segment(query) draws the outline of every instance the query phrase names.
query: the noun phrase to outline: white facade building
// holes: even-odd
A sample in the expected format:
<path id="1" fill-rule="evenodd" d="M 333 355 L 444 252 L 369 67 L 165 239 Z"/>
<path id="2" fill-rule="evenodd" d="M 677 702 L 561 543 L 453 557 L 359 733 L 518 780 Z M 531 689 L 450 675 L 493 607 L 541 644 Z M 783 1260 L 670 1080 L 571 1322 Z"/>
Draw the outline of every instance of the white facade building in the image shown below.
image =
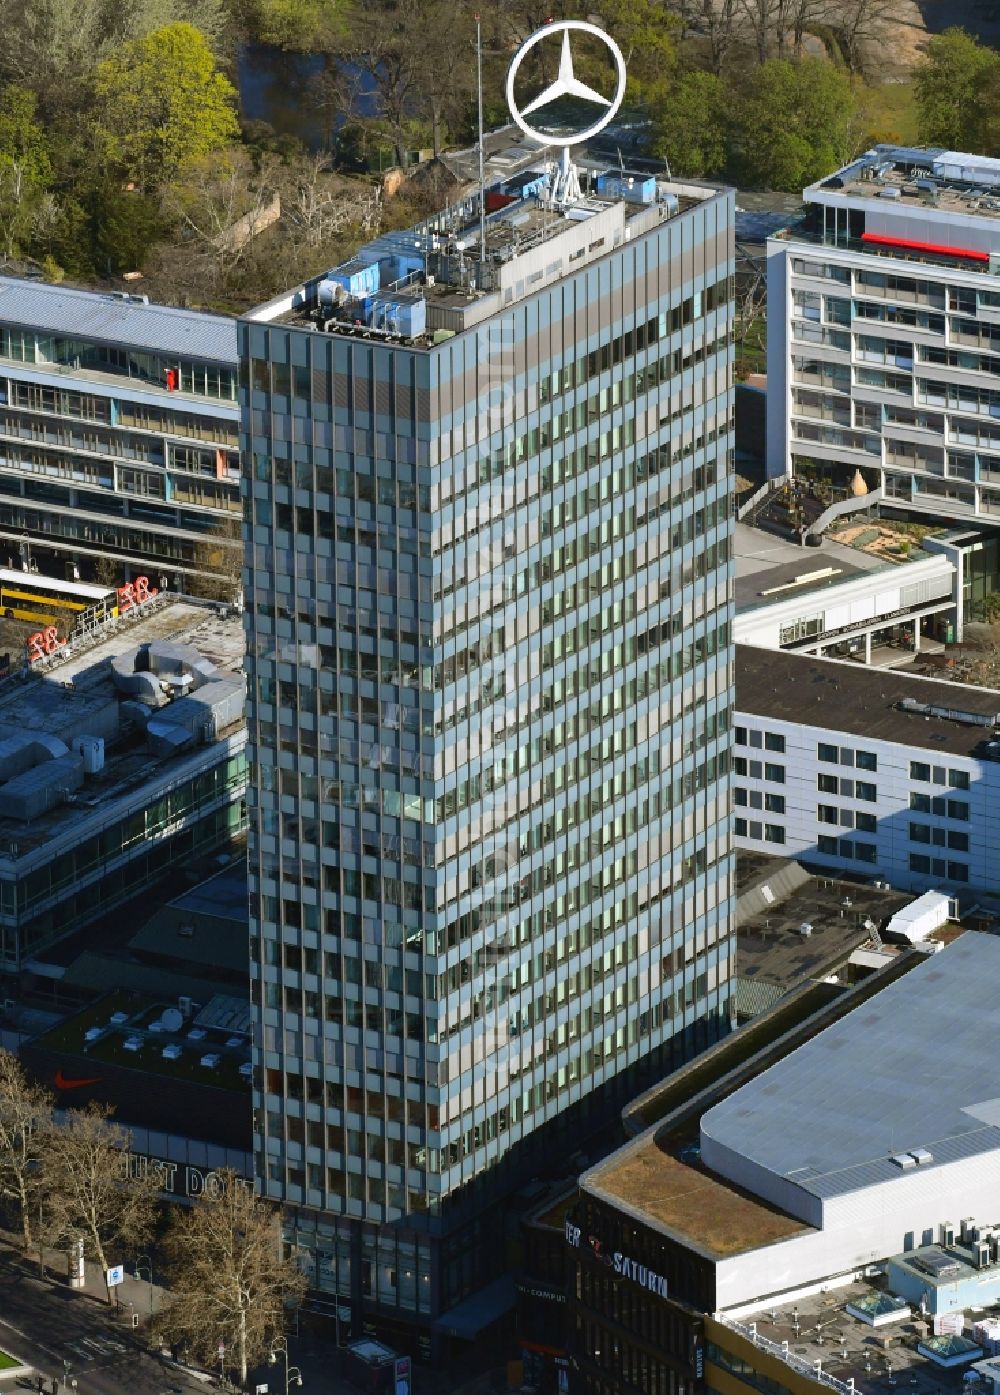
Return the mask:
<path id="1" fill-rule="evenodd" d="M 897 1253 L 940 1242 L 943 1232 L 967 1218 L 981 1226 L 993 1225 L 1000 1177 L 1000 1113 L 994 1036 L 986 1024 L 994 1018 L 995 982 L 1000 969 L 1000 940 L 969 932 L 880 992 L 870 1005 L 848 1014 L 703 1115 L 700 1128 L 701 1162 L 713 1172 L 806 1223 L 811 1229 L 775 1244 L 723 1260 L 716 1269 L 718 1307 L 724 1308 L 852 1272 Z"/>
<path id="2" fill-rule="evenodd" d="M 1000 866 L 995 855 L 1000 838 L 1000 750 L 993 738 L 1000 716 L 1000 693 L 863 667 L 852 663 L 741 646 L 737 647 L 737 702 L 734 759 L 735 834 L 738 847 L 804 859 L 809 863 L 887 879 L 893 886 L 921 891 L 930 888 L 1000 890 Z"/>
<path id="3" fill-rule="evenodd" d="M 729 1056 L 706 1093 L 696 1152 L 690 1145 L 692 1118 L 680 1106 L 583 1175 L 575 1225 L 588 1244 L 602 1255 L 639 1254 L 652 1273 L 667 1275 L 673 1297 L 733 1317 L 758 1311 L 774 1326 L 776 1308 L 848 1286 L 888 1258 L 943 1245 L 967 1269 L 969 1305 L 990 1301 L 998 1280 L 993 1245 L 980 1255 L 978 1243 L 996 1232 L 996 1200 L 1000 1179 L 1000 1088 L 994 1031 L 1000 938 L 968 931 L 918 962 L 899 961 L 895 977 L 845 1011 L 825 1016 L 799 1044 L 735 1089 L 747 1061 Z M 823 1301 L 823 1323 L 837 1320 L 835 1297 Z M 799 1338 L 798 1324 L 790 1312 L 785 1330 Z M 825 1339 L 834 1350 L 843 1339 L 825 1331 Z M 784 1356 L 796 1350 L 785 1338 Z"/>
<path id="4" fill-rule="evenodd" d="M 845 488 L 859 467 L 871 489 L 881 489 L 884 501 L 939 517 L 1000 519 L 1000 160 L 880 145 L 828 178 L 804 190 L 806 220 L 768 241 L 768 351 L 767 458 L 769 475 L 815 473 Z"/>
<path id="5" fill-rule="evenodd" d="M 922 637 L 937 629 L 959 642 L 962 636 L 962 610 L 956 563 L 943 551 L 901 565 L 887 564 L 876 571 L 850 572 L 842 563 L 827 561 L 821 553 L 801 552 L 797 571 L 789 577 L 783 568 L 753 579 L 753 592 L 738 579 L 737 592 L 738 609 L 733 631 L 737 642 L 770 649 L 785 649 L 819 655 L 847 650 L 869 663 L 879 634 L 905 626 L 917 650 Z"/>

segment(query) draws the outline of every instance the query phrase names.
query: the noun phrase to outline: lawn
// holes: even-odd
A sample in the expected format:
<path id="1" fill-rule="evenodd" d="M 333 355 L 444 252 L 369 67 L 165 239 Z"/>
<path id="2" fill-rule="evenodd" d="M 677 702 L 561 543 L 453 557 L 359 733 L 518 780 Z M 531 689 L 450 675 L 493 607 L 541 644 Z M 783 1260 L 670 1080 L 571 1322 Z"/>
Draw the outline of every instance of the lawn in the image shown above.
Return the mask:
<path id="1" fill-rule="evenodd" d="M 0 1348 L 0 1371 L 17 1368 L 23 1365 L 21 1361 L 11 1356 Z"/>
<path id="2" fill-rule="evenodd" d="M 862 89 L 861 112 L 871 141 L 898 143 L 904 145 L 916 145 L 919 136 L 915 89 L 913 82 L 887 82 Z"/>

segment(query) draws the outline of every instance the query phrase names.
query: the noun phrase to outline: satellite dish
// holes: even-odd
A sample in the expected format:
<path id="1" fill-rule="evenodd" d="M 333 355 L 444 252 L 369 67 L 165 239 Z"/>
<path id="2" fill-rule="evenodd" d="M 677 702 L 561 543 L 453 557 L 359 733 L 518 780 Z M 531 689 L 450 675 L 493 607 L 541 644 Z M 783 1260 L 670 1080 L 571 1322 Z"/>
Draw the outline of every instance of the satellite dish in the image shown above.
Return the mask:
<path id="1" fill-rule="evenodd" d="M 178 1032 L 182 1027 L 185 1019 L 179 1009 L 171 1007 L 164 1011 L 161 1018 L 163 1029 L 169 1032 Z"/>

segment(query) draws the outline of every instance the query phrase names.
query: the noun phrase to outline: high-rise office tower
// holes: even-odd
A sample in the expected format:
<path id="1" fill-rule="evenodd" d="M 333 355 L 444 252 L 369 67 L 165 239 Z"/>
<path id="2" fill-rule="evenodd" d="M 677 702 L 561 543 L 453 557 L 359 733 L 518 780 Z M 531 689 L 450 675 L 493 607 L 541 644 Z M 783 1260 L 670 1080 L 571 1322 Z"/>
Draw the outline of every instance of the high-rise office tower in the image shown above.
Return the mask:
<path id="1" fill-rule="evenodd" d="M 538 149 L 507 132 L 487 170 L 484 247 L 477 199 L 365 246 L 352 261 L 254 311 L 242 321 L 251 771 L 252 970 L 257 1011 L 256 1148 L 261 1192 L 286 1203 L 289 1237 L 314 1256 L 311 1282 L 392 1340 L 405 1328 L 472 1336 L 491 1310 L 458 1305 L 505 1266 L 496 1200 L 544 1161 L 564 1165 L 613 1097 L 714 1039 L 729 1019 L 732 879 L 727 761 L 732 693 L 730 515 L 732 195 L 578 158 L 579 196 Z"/>

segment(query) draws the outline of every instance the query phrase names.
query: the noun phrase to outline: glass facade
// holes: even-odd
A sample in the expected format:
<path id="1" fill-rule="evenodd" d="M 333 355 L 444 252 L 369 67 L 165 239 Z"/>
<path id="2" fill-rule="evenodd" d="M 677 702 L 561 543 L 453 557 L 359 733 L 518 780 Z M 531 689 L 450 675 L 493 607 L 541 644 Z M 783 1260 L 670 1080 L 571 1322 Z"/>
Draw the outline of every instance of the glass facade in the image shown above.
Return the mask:
<path id="1" fill-rule="evenodd" d="M 645 1395 L 684 1395 L 704 1389 L 704 1327 L 702 1315 L 714 1311 L 716 1292 L 715 1264 L 710 1258 L 638 1219 L 642 1196 L 626 1211 L 595 1197 L 583 1182 L 567 1237 L 572 1272 L 569 1299 L 569 1342 L 574 1395 L 616 1395 L 641 1391 Z M 610 1256 L 623 1254 L 635 1268 L 636 1278 L 614 1272 Z M 648 1276 L 653 1275 L 654 1291 L 650 1291 Z"/>
<path id="2" fill-rule="evenodd" d="M 253 315 L 241 323 L 248 670 L 251 703 L 250 850 L 252 976 L 257 1007 L 256 1162 L 261 1192 L 288 1205 L 291 1236 L 309 1254 L 314 1285 L 368 1307 L 421 1320 L 460 1300 L 503 1265 L 461 1206 L 472 1182 L 503 1171 L 531 1137 L 645 1059 L 729 1022 L 733 858 L 729 815 L 732 583 L 730 494 L 732 197 L 722 191 L 478 325 L 430 348 L 385 344 Z"/>
<path id="3" fill-rule="evenodd" d="M 245 831 L 247 762 L 242 737 L 232 741 L 205 767 L 179 779 L 167 789 L 150 790 L 146 803 L 106 814 L 98 831 L 82 827 L 76 839 L 56 833 L 39 849 L 9 841 L 0 860 L 0 970 L 16 972 L 24 958 L 40 951 L 141 890 L 173 866 L 227 844 Z"/>
<path id="4" fill-rule="evenodd" d="M 17 541 L 27 534 L 43 570 L 55 573 L 73 561 L 88 578 L 103 559 L 121 560 L 121 572 L 157 566 L 171 576 L 232 574 L 239 547 L 240 481 L 236 363 L 209 363 L 79 338 L 64 337 L 0 322 L 0 560 L 5 564 L 4 534 L 11 563 L 16 566 Z"/>

